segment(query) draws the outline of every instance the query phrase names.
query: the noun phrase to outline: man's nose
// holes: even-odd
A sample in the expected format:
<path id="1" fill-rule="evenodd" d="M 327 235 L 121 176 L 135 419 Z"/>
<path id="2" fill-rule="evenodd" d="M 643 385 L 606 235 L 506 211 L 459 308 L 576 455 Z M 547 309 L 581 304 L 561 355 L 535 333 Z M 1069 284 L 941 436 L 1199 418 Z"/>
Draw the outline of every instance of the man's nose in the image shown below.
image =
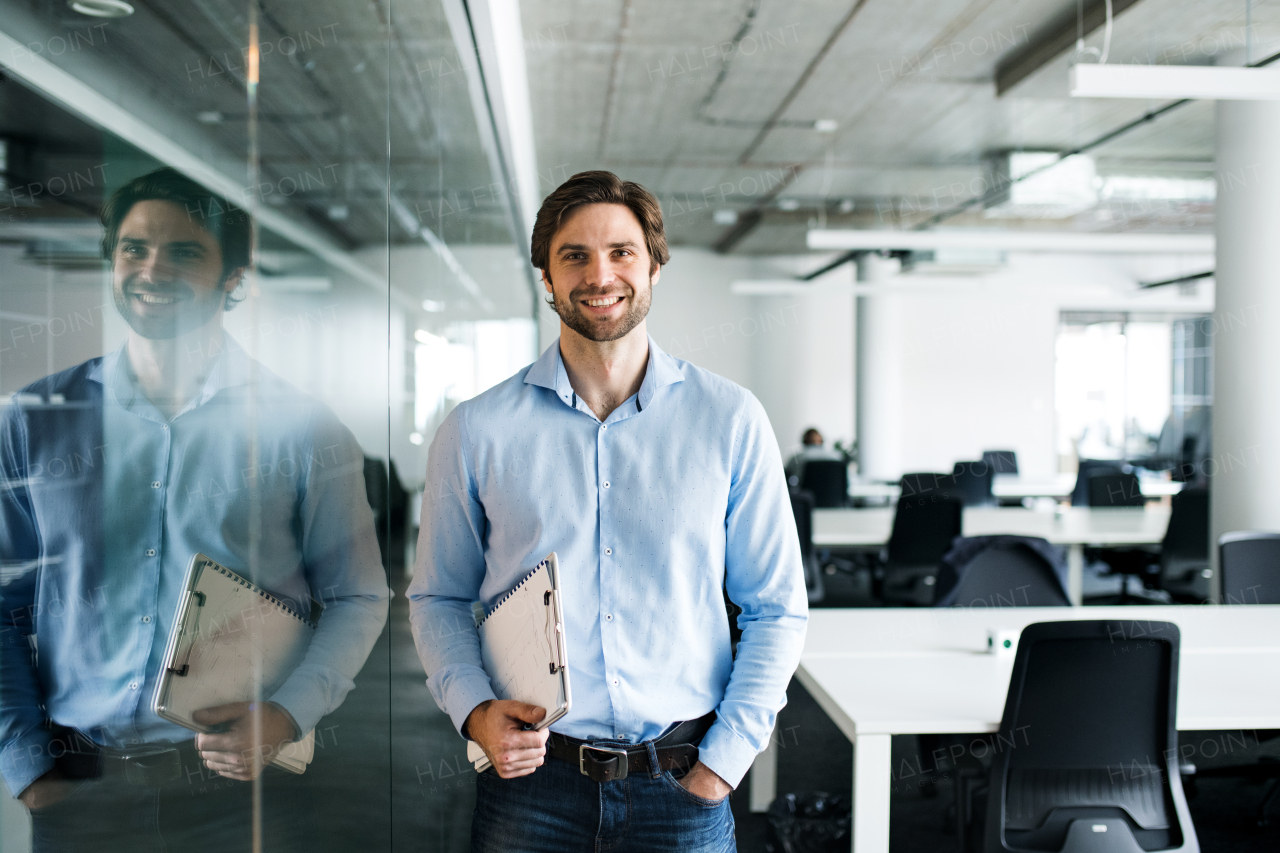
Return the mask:
<path id="1" fill-rule="evenodd" d="M 587 283 L 595 286 L 606 287 L 616 280 L 612 263 L 607 255 L 595 259 L 588 269 Z"/>
<path id="2" fill-rule="evenodd" d="M 159 254 L 153 254 L 139 264 L 136 273 L 138 280 L 150 283 L 166 283 L 171 281 L 173 277 L 172 267 L 159 258 Z"/>

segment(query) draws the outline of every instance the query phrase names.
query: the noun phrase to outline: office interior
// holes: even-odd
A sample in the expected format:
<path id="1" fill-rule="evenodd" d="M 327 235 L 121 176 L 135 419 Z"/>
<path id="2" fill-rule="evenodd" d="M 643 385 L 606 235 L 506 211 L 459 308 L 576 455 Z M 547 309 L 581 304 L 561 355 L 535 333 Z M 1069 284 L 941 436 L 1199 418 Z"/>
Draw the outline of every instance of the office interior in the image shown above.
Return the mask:
<path id="1" fill-rule="evenodd" d="M 1008 675 L 1027 663 L 1013 651 L 1031 623 L 1104 620 L 1156 676 L 1153 696 L 1177 698 L 1177 720 L 1152 723 L 1119 699 L 1135 682 L 1100 657 L 1095 672 L 1063 670 L 1057 701 L 1080 703 L 1059 725 L 1178 746 L 1153 765 L 1153 809 L 1084 799 L 1094 837 L 1025 835 L 1022 849 L 1263 851 L 1280 844 L 1280 711 L 1279 390 L 1280 91 L 1280 4 L 1258 0 L 801 0 L 523 0 L 377 0 L 367 3 L 219 0 L 0 0 L 0 406 L 19 404 L 29 383 L 118 348 L 125 334 L 100 248 L 102 203 L 133 177 L 169 166 L 251 213 L 255 258 L 226 331 L 273 372 L 330 408 L 359 441 L 392 597 L 386 627 L 345 702 L 317 726 L 317 755 L 305 778 L 317 809 L 314 850 L 468 850 L 475 777 L 462 740 L 432 700 L 409 632 L 406 603 L 428 447 L 447 413 L 531 363 L 560 334 L 527 248 L 540 200 L 575 172 L 606 168 L 653 191 L 662 205 L 672 257 L 655 288 L 648 331 L 663 350 L 743 385 L 763 404 L 789 470 L 810 595 L 809 641 L 771 746 L 733 796 L 739 850 L 990 851 L 988 803 L 1007 795 L 1011 717 Z M 1255 72 L 1260 76 L 1145 82 L 1092 92 L 1076 67 Z M 0 801 L 0 852 L 31 850 L 30 818 L 8 795 Z M 991 547 L 1009 557 L 985 587 L 956 540 L 1014 536 Z M 1137 847 L 1097 847 L 1108 828 Z M 822 454 L 801 444 L 808 428 L 822 433 Z"/>

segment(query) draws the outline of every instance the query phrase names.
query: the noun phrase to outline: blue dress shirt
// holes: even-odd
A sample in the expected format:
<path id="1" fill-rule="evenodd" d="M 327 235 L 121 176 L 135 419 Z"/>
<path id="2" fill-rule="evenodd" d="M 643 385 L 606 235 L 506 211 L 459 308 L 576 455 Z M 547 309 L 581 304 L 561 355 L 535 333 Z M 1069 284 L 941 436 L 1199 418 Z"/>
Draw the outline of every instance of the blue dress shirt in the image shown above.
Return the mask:
<path id="1" fill-rule="evenodd" d="M 760 404 L 745 388 L 662 352 L 650 337 L 648 363 L 640 390 L 601 422 L 572 390 L 556 341 L 532 366 L 454 410 L 440 427 L 430 449 L 415 577 L 409 591 L 415 640 L 433 696 L 459 729 L 478 703 L 495 698 L 481 662 L 470 602 L 492 606 L 551 550 L 559 555 L 572 697 L 571 712 L 551 728 L 572 737 L 640 742 L 658 737 L 675 721 L 697 718 L 715 709 L 719 717 L 700 745 L 700 760 L 735 787 L 770 736 L 802 647 L 808 615 L 800 551 L 776 441 Z M 722 589 L 743 609 L 735 661 Z"/>
<path id="2" fill-rule="evenodd" d="M 363 478 L 363 453 L 353 437 L 328 408 L 282 381 L 228 339 L 199 395 L 169 420 L 138 390 L 122 349 L 34 383 L 19 393 L 0 415 L 0 761 L 0 772 L 15 795 L 54 765 L 44 718 L 85 731 L 107 747 L 191 739 L 194 734 L 153 714 L 151 705 L 182 582 L 192 554 L 202 551 L 307 614 L 312 596 L 324 603 L 323 617 L 303 662 L 273 696 L 304 733 L 342 702 L 385 623 L 388 594 Z"/>

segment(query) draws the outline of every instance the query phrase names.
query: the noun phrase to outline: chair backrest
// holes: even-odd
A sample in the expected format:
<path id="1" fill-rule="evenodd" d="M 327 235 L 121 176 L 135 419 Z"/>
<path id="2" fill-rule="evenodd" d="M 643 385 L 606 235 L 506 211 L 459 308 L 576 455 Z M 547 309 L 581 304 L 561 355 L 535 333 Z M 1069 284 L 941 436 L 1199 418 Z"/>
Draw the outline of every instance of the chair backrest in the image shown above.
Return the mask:
<path id="1" fill-rule="evenodd" d="M 903 474 L 899 482 L 902 497 L 928 497 L 941 495 L 956 496 L 957 490 L 954 474 L 937 472 L 920 472 Z"/>
<path id="2" fill-rule="evenodd" d="M 1280 604 L 1280 533 L 1241 531 L 1224 534 L 1219 540 L 1220 571 L 1223 604 Z"/>
<path id="3" fill-rule="evenodd" d="M 899 566 L 936 566 L 957 537 L 961 535 L 963 503 L 953 495 L 934 492 L 930 494 L 899 497 L 890 538 L 887 544 L 888 563 Z"/>
<path id="4" fill-rule="evenodd" d="M 1039 623 L 1026 626 L 1020 637 L 1000 729 L 995 740 L 985 844 L 987 853 L 1010 850 L 1105 851 L 1177 850 L 1186 853 L 1199 850 L 1181 786 L 1175 725 L 1179 648 L 1179 629 L 1170 622 L 1092 620 Z"/>
<path id="5" fill-rule="evenodd" d="M 812 515 L 814 507 L 814 499 L 812 494 L 806 491 L 795 489 L 789 489 L 791 505 L 800 542 L 802 556 L 807 559 L 813 552 L 812 529 Z"/>
<path id="6" fill-rule="evenodd" d="M 813 495 L 816 507 L 824 508 L 841 507 L 847 503 L 848 491 L 848 465 L 840 460 L 813 459 L 804 463 L 800 479 L 800 489 L 809 492 Z"/>
<path id="7" fill-rule="evenodd" d="M 1178 558 L 1189 561 L 1208 561 L 1210 545 L 1209 496 L 1208 489 L 1188 487 L 1172 496 L 1170 517 L 1161 549 L 1162 559 Z"/>
<path id="8" fill-rule="evenodd" d="M 982 458 L 992 469 L 994 474 L 1018 474 L 1017 456 L 1015 451 L 1009 450 L 989 450 L 983 452 Z"/>
<path id="9" fill-rule="evenodd" d="M 1070 606 L 1070 601 L 1058 570 L 1041 552 L 1054 548 L 1046 542 L 1029 537 L 993 536 L 958 539 L 943 559 L 937 583 L 938 606 L 983 608 L 1037 606 Z M 1065 571 L 1065 557 L 1060 557 L 1062 567 Z"/>
<path id="10" fill-rule="evenodd" d="M 1131 472 L 1103 470 L 1090 474 L 1088 481 L 1088 505 L 1095 508 L 1118 507 L 1142 507 L 1145 502 L 1137 475 Z"/>
<path id="11" fill-rule="evenodd" d="M 957 462 L 954 467 L 952 477 L 956 492 L 962 500 L 965 506 L 976 506 L 996 503 L 992 490 L 994 475 L 993 468 L 984 461 Z"/>
<path id="12" fill-rule="evenodd" d="M 1071 497 L 1071 505 L 1076 506 L 1089 506 L 1089 490 L 1088 483 L 1090 475 L 1097 471 L 1110 470 L 1119 471 L 1123 468 L 1122 463 L 1114 460 L 1099 460 L 1083 459 L 1079 462 L 1077 478 Z"/>

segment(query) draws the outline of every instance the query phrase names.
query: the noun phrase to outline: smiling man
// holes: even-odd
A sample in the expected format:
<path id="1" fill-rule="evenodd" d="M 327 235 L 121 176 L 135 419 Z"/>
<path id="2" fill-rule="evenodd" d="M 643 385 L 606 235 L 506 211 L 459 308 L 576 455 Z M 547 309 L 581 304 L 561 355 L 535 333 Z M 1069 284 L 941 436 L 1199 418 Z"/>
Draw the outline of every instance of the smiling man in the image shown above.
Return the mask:
<path id="1" fill-rule="evenodd" d="M 333 414 L 253 360 L 223 331 L 222 319 L 250 262 L 251 226 L 247 215 L 173 170 L 161 169 L 123 185 L 103 208 L 103 254 L 110 261 L 113 301 L 129 330 L 122 348 L 26 386 L 0 414 L 0 547 L 0 769 L 9 788 L 31 810 L 35 851 L 148 850 L 220 851 L 250 849 L 256 827 L 271 849 L 296 849 L 306 806 L 295 776 L 263 766 L 281 744 L 294 740 L 342 702 L 385 622 L 386 587 L 364 483 L 362 450 Z M 306 616 L 317 598 L 326 608 L 302 665 L 264 702 L 221 705 L 197 714 L 220 732 L 198 735 L 156 716 L 151 705 L 188 562 L 198 551 L 239 572 Z M 262 779 L 262 809 L 254 809 L 254 779 Z"/>
<path id="2" fill-rule="evenodd" d="M 415 638 L 433 696 L 463 734 L 479 742 L 494 766 L 479 776 L 471 842 L 473 851 L 670 851 L 720 853 L 736 849 L 728 798 L 770 736 L 803 643 L 807 613 L 800 552 L 777 444 L 760 404 L 743 388 L 663 352 L 647 334 L 646 318 L 667 252 L 659 203 L 645 188 L 604 171 L 575 174 L 544 201 L 531 236 L 532 258 L 561 322 L 561 335 L 532 366 L 451 412 L 431 445 L 415 577 L 410 593 Z M 573 709 L 547 732 L 525 730 L 543 717 L 542 709 L 496 698 L 481 663 L 470 603 L 491 607 L 552 549 L 559 554 Z M 733 652 L 724 596 L 740 606 L 741 640 Z"/>

